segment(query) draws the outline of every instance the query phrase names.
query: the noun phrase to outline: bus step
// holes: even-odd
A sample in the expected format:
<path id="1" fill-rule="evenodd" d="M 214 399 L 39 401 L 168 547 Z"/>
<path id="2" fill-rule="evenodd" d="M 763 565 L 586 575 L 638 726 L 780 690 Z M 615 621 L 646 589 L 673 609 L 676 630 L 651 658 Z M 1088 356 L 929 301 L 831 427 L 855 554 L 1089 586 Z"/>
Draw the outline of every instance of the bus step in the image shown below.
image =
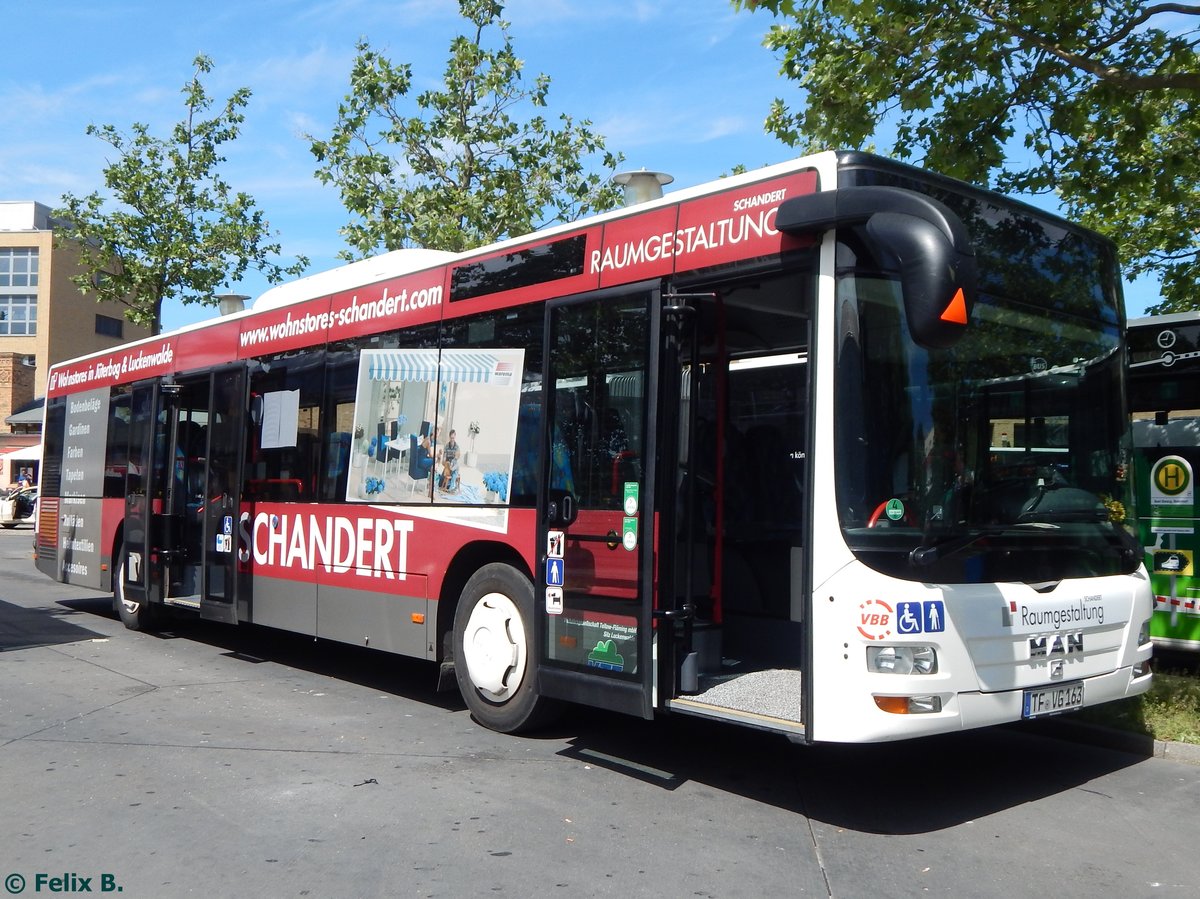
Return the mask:
<path id="1" fill-rule="evenodd" d="M 712 705 L 698 700 L 694 697 L 681 697 L 670 701 L 668 706 L 671 711 L 710 719 L 723 721 L 766 731 L 785 734 L 790 737 L 801 736 L 806 732 L 802 722 L 776 717 L 766 714 Z"/>
<path id="2" fill-rule="evenodd" d="M 699 689 L 695 694 L 672 700 L 669 707 L 683 712 L 745 723 L 755 727 L 755 721 L 776 722 L 765 728 L 791 733 L 803 731 L 801 708 L 802 698 L 801 671 L 791 668 L 774 668 L 727 673 L 715 676 L 699 676 Z"/>

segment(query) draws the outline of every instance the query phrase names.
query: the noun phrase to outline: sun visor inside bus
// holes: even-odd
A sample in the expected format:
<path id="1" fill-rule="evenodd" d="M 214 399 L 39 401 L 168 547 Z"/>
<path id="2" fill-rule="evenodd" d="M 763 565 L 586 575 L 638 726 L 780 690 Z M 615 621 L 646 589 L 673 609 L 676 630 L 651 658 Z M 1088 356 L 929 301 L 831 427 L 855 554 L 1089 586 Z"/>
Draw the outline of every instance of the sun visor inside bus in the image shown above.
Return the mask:
<path id="1" fill-rule="evenodd" d="M 906 189 L 881 186 L 849 187 L 795 197 L 782 203 L 777 214 L 777 229 L 786 233 L 798 233 L 838 226 L 864 224 L 867 238 L 883 266 L 899 275 L 910 333 L 917 343 L 928 348 L 945 348 L 953 345 L 965 333 L 975 298 L 976 283 L 974 253 L 965 227 L 957 215 L 934 198 Z"/>

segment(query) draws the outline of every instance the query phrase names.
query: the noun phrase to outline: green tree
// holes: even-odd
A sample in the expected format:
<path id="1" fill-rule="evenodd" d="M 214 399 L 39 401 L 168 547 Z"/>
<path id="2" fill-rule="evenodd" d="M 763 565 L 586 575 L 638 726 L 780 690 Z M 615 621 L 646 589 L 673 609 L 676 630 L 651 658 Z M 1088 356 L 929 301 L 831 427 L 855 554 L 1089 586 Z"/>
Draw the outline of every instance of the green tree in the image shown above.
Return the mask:
<path id="1" fill-rule="evenodd" d="M 773 103 L 765 127 L 788 144 L 816 150 L 834 146 L 863 147 L 885 123 L 896 126 L 891 153 L 902 159 L 918 158 L 928 168 L 1006 192 L 1056 195 L 1066 215 L 1116 240 L 1129 278 L 1149 271 L 1160 279 L 1163 299 L 1151 312 L 1200 308 L 1200 109 L 1200 64 L 1195 27 L 1200 5 L 1111 0 L 1088 4 L 1061 0 L 732 0 L 735 7 L 770 10 L 776 18 L 763 43 L 781 55 L 781 73 L 805 90 L 801 107 L 793 108 L 780 98 Z"/>
<path id="2" fill-rule="evenodd" d="M 410 64 L 394 64 L 361 41 L 351 75 L 351 91 L 340 105 L 332 134 L 326 141 L 310 138 L 319 180 L 336 185 L 353 220 L 341 230 L 348 244 L 360 254 L 412 246 L 459 251 L 619 205 L 621 194 L 607 179 L 584 168 L 588 157 L 599 156 L 610 173 L 624 157 L 607 151 L 588 120 L 577 122 L 563 113 L 555 127 L 543 114 L 551 80 L 541 73 L 529 87 L 522 80 L 523 62 L 515 54 L 507 23 L 500 18 L 504 5 L 494 0 L 459 0 L 459 8 L 472 33 L 453 38 L 441 87 L 409 97 L 413 76 Z"/>
<path id="3" fill-rule="evenodd" d="M 71 279 L 84 293 L 94 293 L 98 300 L 124 303 L 128 320 L 160 332 L 163 301 L 176 298 L 184 304 L 217 305 L 216 289 L 236 284 L 251 266 L 275 283 L 303 272 L 309 263 L 302 257 L 286 268 L 269 260 L 281 252 L 262 213 L 248 194 L 234 191 L 219 175 L 220 146 L 237 138 L 251 92 L 248 88 L 238 89 L 210 119 L 202 118 L 214 104 L 199 78 L 213 69 L 211 59 L 201 54 L 194 59 L 195 74 L 183 88 L 187 117 L 173 127 L 169 139 L 152 136 L 147 125 L 134 122 L 127 136 L 111 125 L 89 125 L 86 131 L 115 148 L 118 157 L 104 168 L 104 182 L 113 203 L 97 191 L 82 197 L 63 195 L 56 240 L 73 244 L 80 252 L 83 272 Z"/>

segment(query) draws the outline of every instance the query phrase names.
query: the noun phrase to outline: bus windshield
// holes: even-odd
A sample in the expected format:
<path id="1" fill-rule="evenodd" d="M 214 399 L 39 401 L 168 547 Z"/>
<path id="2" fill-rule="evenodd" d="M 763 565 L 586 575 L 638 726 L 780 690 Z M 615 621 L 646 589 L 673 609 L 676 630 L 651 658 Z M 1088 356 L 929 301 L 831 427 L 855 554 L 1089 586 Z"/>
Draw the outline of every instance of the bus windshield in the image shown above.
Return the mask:
<path id="1" fill-rule="evenodd" d="M 1052 303 L 1012 299 L 982 291 L 965 337 L 950 350 L 919 348 L 909 336 L 897 283 L 859 268 L 840 274 L 836 453 L 839 520 L 850 547 L 869 567 L 907 579 L 944 583 L 1039 582 L 1133 571 L 1141 556 L 1127 530 L 1129 442 L 1121 379 L 1123 352 L 1118 316 L 1086 314 Z"/>

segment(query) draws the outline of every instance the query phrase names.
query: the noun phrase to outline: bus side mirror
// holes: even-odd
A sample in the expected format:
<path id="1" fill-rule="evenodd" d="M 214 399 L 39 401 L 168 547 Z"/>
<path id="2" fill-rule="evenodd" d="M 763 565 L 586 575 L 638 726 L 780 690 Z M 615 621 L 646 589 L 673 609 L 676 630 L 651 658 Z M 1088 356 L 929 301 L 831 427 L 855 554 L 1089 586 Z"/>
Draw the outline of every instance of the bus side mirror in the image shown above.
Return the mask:
<path id="1" fill-rule="evenodd" d="M 823 228 L 865 224 L 866 239 L 885 270 L 898 274 L 910 334 L 915 342 L 926 348 L 949 348 L 965 334 L 976 294 L 974 253 L 965 227 L 957 215 L 941 202 L 923 194 L 903 188 L 883 186 L 859 186 L 834 189 L 790 198 L 780 205 L 776 219 L 776 228 L 785 233 L 801 233 Z"/>
<path id="2" fill-rule="evenodd" d="M 975 294 L 975 270 L 973 254 L 960 252 L 937 225 L 925 219 L 905 213 L 878 212 L 867 221 L 866 230 L 873 246 L 886 263 L 898 271 L 909 332 L 918 345 L 928 348 L 949 348 L 965 334 Z"/>

